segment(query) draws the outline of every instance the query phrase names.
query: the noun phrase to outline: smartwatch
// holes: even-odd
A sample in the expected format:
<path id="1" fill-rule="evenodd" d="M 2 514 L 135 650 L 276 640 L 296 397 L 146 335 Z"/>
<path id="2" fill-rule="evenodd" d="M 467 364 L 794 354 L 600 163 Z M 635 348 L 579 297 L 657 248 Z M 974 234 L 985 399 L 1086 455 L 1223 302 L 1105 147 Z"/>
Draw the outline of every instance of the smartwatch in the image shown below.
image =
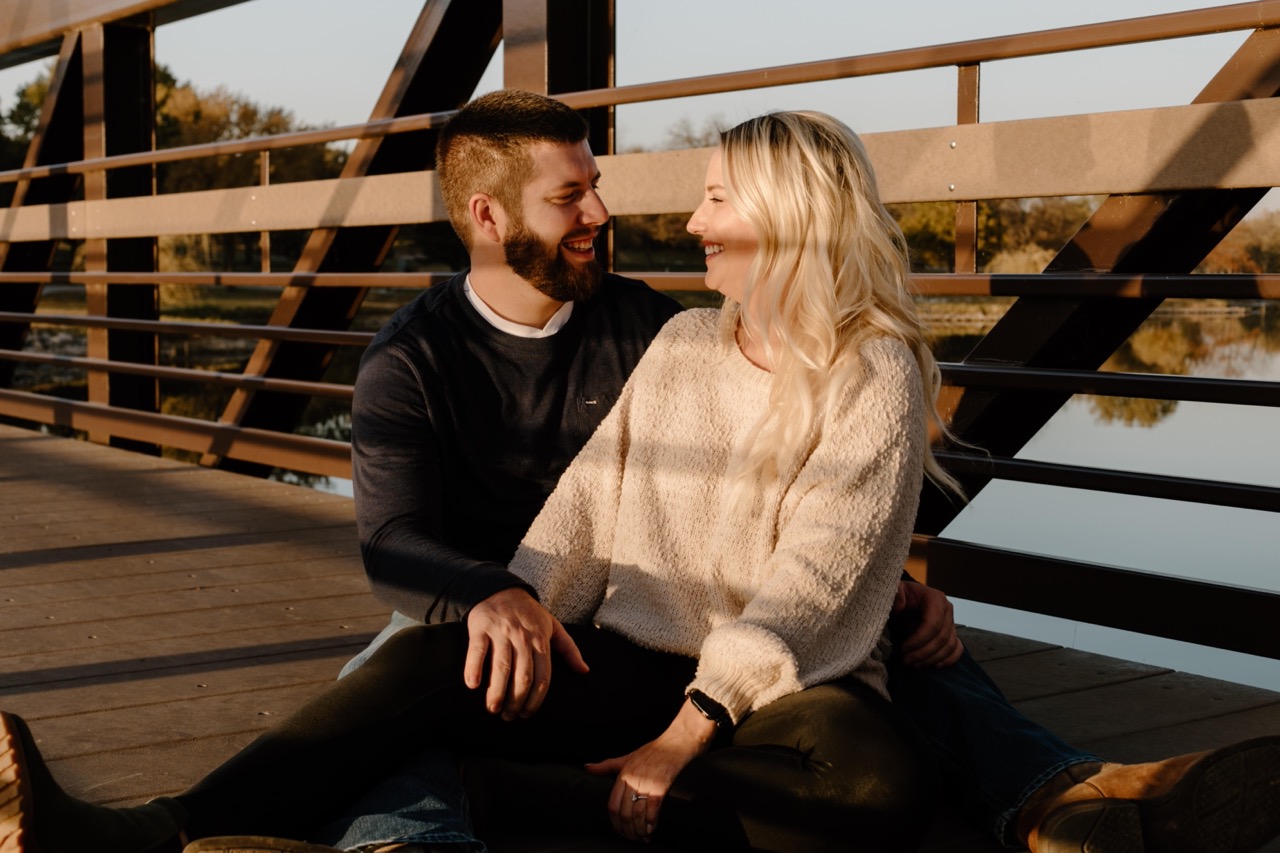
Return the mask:
<path id="1" fill-rule="evenodd" d="M 693 689 L 687 695 L 692 705 L 707 719 L 714 723 L 720 728 L 727 729 L 732 727 L 732 719 L 727 709 L 722 705 L 699 690 Z"/>

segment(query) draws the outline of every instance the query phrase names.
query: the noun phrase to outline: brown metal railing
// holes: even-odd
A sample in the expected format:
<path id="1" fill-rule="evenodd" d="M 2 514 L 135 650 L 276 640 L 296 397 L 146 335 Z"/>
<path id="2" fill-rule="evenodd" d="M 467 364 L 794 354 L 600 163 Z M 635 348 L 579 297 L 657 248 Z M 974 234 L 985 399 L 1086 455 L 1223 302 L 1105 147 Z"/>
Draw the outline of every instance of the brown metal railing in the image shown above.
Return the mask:
<path id="1" fill-rule="evenodd" d="M 1260 632 L 1280 611 L 1280 596 L 1160 577 L 933 538 L 921 538 L 919 550 L 929 552 L 929 580 L 966 597 L 1275 657 L 1280 653 Z M 1173 14 L 647 84 L 567 92 L 556 97 L 579 109 L 955 66 L 960 122 L 977 121 L 977 71 L 986 62 L 1226 32 L 1280 27 L 1280 0 L 1270 0 Z M 349 446 L 339 442 L 0 389 L 0 414 L 313 473 L 343 477 L 349 466 Z M 1169 298 L 1280 299 L 1280 275 L 1175 275 L 1123 272 L 1030 275 L 918 274 L 914 282 L 923 296 L 999 296 L 1140 302 Z M 1280 406 L 1280 384 L 965 363 L 942 365 L 946 382 L 973 390 L 1106 395 L 1264 406 Z M 971 453 L 947 452 L 940 456 L 955 473 L 1280 512 L 1280 489 L 1095 469 Z M 71 176 L 100 176 L 110 170 L 277 150 L 349 140 L 368 140 L 437 128 L 452 113 L 437 112 L 318 130 L 50 164 L 0 172 L 0 185 Z M 0 288 L 23 285 L 167 285 L 278 288 L 422 288 L 442 280 L 444 273 L 54 272 L 0 272 Z M 0 324 L 38 325 L 183 336 L 210 336 L 362 348 L 372 337 L 367 333 L 261 325 L 186 322 L 0 311 Z M 351 386 L 0 349 L 0 360 L 60 366 L 102 374 L 128 375 L 316 397 L 350 399 Z M 958 206 L 956 269 L 973 269 L 976 229 L 971 213 Z M 701 276 L 679 273 L 638 273 L 653 286 L 667 290 L 700 290 Z M 1160 615 L 1114 605 L 1112 596 L 1155 596 L 1165 602 Z M 1218 602 L 1229 617 L 1212 621 L 1206 601 Z M 1201 616 L 1191 628 L 1181 615 L 1192 609 Z M 1243 613 L 1256 614 L 1258 621 L 1241 626 Z M 1009 186 L 1005 198 L 1019 197 L 1018 186 Z"/>

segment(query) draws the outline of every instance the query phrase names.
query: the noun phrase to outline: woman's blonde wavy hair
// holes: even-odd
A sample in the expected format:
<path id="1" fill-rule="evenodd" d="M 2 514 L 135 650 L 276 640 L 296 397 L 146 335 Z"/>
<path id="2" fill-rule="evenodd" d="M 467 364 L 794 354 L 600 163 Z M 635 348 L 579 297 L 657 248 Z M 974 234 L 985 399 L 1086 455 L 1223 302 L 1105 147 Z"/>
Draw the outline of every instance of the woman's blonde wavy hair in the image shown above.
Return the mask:
<path id="1" fill-rule="evenodd" d="M 755 490 L 787 470 L 804 448 L 816 418 L 860 369 L 859 352 L 864 341 L 882 335 L 902 340 L 913 351 L 922 377 L 930 422 L 945 435 L 950 435 L 935 408 L 941 375 L 929 348 L 910 293 L 908 252 L 902 232 L 879 199 L 874 173 L 860 139 L 846 125 L 826 114 L 805 111 L 771 113 L 745 121 L 720 135 L 726 188 L 735 211 L 755 228 L 760 247 L 749 271 L 743 299 L 753 310 L 745 314 L 738 303 L 727 299 L 720 319 L 724 345 L 733 347 L 739 331 L 763 343 L 773 375 L 770 403 L 735 465 L 735 494 Z M 927 476 L 954 494 L 962 494 L 957 481 L 940 467 L 929 450 L 924 461 Z"/>

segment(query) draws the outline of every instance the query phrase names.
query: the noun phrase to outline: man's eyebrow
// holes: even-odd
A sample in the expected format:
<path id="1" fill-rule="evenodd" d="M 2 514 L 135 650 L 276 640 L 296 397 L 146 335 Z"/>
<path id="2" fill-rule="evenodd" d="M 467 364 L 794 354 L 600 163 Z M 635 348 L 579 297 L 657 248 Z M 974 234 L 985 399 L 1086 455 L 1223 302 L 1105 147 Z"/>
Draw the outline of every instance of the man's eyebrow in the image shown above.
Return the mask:
<path id="1" fill-rule="evenodd" d="M 553 189 L 553 191 L 576 188 L 582 186 L 583 182 L 575 180 L 568 180 Z M 597 171 L 587 183 L 593 185 L 599 182 L 601 178 L 601 173 Z"/>

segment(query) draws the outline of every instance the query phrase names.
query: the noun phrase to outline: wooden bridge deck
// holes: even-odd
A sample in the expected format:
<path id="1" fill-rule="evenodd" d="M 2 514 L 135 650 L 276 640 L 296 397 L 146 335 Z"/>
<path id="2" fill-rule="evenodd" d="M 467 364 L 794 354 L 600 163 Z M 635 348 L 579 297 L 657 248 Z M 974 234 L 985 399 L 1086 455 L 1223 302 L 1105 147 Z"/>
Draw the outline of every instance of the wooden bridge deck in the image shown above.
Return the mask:
<path id="1" fill-rule="evenodd" d="M 369 595 L 360 565 L 351 502 L 343 497 L 0 426 L 0 706 L 29 719 L 56 775 L 72 792 L 95 802 L 125 804 L 180 791 L 336 676 L 338 668 L 384 624 L 386 610 Z M 1115 760 L 1144 760 L 1280 731 L 1280 694 L 982 631 L 966 631 L 969 647 L 1019 706 L 1069 739 Z M 942 821 L 929 849 L 991 852 L 998 847 L 953 821 Z M 521 850 L 567 849 L 539 842 Z"/>

